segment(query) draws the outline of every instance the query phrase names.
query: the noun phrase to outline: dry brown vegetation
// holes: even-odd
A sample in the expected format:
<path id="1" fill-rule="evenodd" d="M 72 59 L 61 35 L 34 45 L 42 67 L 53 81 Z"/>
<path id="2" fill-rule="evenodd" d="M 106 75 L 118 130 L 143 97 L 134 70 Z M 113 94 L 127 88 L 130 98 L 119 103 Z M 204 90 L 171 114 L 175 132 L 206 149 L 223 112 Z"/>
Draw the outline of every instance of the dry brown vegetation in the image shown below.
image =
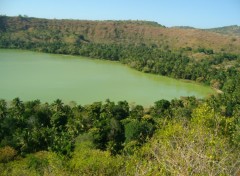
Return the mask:
<path id="1" fill-rule="evenodd" d="M 221 51 L 234 53 L 240 53 L 240 37 L 238 36 L 232 37 L 213 32 L 196 29 L 174 28 L 167 28 L 154 22 L 140 21 L 98 21 L 76 20 L 58 20 L 54 19 L 52 20 L 21 17 L 6 17 L 5 20 L 1 19 L 1 32 L 6 28 L 18 36 L 27 35 L 28 33 L 41 32 L 43 33 L 45 38 L 36 37 L 35 40 L 48 40 L 52 39 L 50 35 L 48 39 L 46 36 L 46 31 L 56 32 L 57 33 L 61 32 L 64 42 L 74 43 L 77 42 L 79 36 L 87 42 L 100 43 L 115 43 L 138 44 L 142 43 L 150 45 L 155 44 L 159 46 L 164 46 L 172 50 L 176 50 L 180 48 L 189 47 L 196 49 L 200 47 L 213 49 L 216 53 Z M 24 33 L 20 32 L 24 30 Z"/>

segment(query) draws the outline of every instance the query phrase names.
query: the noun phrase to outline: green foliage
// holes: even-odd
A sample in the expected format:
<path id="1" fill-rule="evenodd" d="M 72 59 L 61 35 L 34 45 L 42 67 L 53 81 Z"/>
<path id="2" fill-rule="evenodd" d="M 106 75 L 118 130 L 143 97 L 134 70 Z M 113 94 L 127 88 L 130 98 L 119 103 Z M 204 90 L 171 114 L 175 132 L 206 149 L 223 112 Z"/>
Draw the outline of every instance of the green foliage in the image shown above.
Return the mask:
<path id="1" fill-rule="evenodd" d="M 198 47 L 197 52 L 204 53 L 210 55 L 210 54 L 214 54 L 213 50 L 212 49 L 200 48 L 199 48 Z"/>
<path id="2" fill-rule="evenodd" d="M 121 157 L 117 156 L 111 156 L 110 152 L 106 151 L 103 151 L 96 149 L 93 148 L 91 142 L 87 141 L 83 142 L 82 142 L 76 146 L 73 156 L 70 162 L 70 170 L 71 168 L 73 174 L 78 175 L 117 175 L 121 170 L 122 165 L 123 167 L 123 160 Z"/>
<path id="3" fill-rule="evenodd" d="M 29 155 L 28 158 L 28 162 L 27 164 L 30 170 L 34 170 L 38 172 L 41 175 L 43 175 L 44 168 L 48 166 L 48 162 L 47 159 L 43 158 L 39 158 L 39 157 L 33 155 Z"/>
<path id="4" fill-rule="evenodd" d="M 154 115 L 158 117 L 161 117 L 159 116 L 164 117 L 166 114 L 167 116 L 168 111 L 170 107 L 170 102 L 167 100 L 160 100 L 156 102 L 155 101 L 154 111 Z"/>
<path id="5" fill-rule="evenodd" d="M 125 125 L 125 133 L 126 143 L 130 142 L 135 140 L 141 143 L 143 143 L 146 139 L 146 138 L 151 136 L 152 135 L 154 130 L 154 126 L 152 124 L 145 121 L 131 120 L 130 122 Z"/>
<path id="6" fill-rule="evenodd" d="M 23 103 L 18 97 L 8 104 L 3 100 L 1 101 L 2 117 L 0 122 L 2 138 L 0 142 L 0 156 L 1 161 L 0 168 L 2 175 L 68 175 L 147 175 L 165 175 L 169 174 L 196 175 L 202 174 L 209 175 L 218 174 L 232 175 L 238 172 L 239 164 L 240 125 L 239 120 L 239 101 L 229 94 L 209 97 L 208 99 L 199 101 L 194 97 L 187 97 L 177 100 L 168 101 L 164 100 L 157 101 L 153 107 L 146 109 L 139 105 L 130 107 L 126 101 L 115 103 L 108 100 L 104 103 L 98 102 L 89 105 L 81 106 L 74 104 L 70 106 L 63 104 L 60 99 L 51 104 L 41 104 L 38 100 Z M 64 114 L 64 119 L 55 115 L 60 113 Z M 238 87 L 238 82 L 237 84 L 232 87 Z"/>
<path id="7" fill-rule="evenodd" d="M 49 152 L 42 151 L 37 153 L 29 155 L 25 158 L 20 158 L 17 160 L 8 163 L 4 165 L 0 165 L 0 172 L 2 168 L 2 170 L 1 175 L 6 176 L 24 175 L 29 176 L 50 175 L 61 175 L 59 176 L 69 175 L 69 172 L 67 171 L 63 161 L 62 158 L 53 153 Z"/>

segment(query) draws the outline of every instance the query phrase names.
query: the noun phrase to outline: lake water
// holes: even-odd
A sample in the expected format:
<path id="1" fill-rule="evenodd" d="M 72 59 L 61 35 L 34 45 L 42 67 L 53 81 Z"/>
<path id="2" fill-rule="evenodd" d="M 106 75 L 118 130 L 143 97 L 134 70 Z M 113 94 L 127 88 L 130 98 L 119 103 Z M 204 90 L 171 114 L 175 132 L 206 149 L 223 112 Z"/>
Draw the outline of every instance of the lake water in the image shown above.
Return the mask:
<path id="1" fill-rule="evenodd" d="M 173 79 L 156 75 L 146 74 L 136 71 L 116 62 L 98 60 L 76 56 L 69 56 L 49 54 L 18 50 L 12 50 L 0 49 L 0 98 L 8 100 L 18 97 L 23 101 L 39 99 L 42 102 L 52 102 L 57 99 L 62 99 L 66 104 L 71 101 L 75 101 L 80 104 L 88 104 L 97 101 L 104 101 L 109 98 L 112 101 L 126 100 L 130 103 L 134 102 L 146 106 L 153 105 L 154 102 L 161 99 L 165 99 L 169 100 L 183 96 L 194 96 L 202 98 L 214 92 L 211 88 L 196 84 Z"/>

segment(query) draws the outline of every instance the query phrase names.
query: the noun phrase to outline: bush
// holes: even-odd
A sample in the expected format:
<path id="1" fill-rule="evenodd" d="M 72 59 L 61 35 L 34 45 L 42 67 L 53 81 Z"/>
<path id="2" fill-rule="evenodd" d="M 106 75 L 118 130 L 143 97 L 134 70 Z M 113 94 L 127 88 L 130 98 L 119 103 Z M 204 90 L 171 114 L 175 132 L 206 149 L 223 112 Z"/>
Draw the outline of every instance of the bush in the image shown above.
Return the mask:
<path id="1" fill-rule="evenodd" d="M 111 156 L 110 152 L 106 151 L 102 151 L 97 149 L 91 148 L 94 146 L 90 143 L 92 142 L 83 142 L 77 146 L 75 150 L 72 158 L 70 162 L 70 169 L 72 170 L 72 174 L 81 175 L 117 175 L 117 173 L 121 171 L 121 168 L 123 164 L 123 161 L 121 157 L 117 156 Z"/>
<path id="2" fill-rule="evenodd" d="M 71 175 L 67 172 L 66 167 L 66 163 L 63 164 L 63 161 L 61 157 L 60 157 L 56 154 L 52 152 L 41 151 L 36 153 L 28 155 L 27 156 L 26 158 L 19 158 L 13 161 L 0 165 L 0 175 L 3 176 L 14 176 L 19 175 L 30 176 L 34 176 L 47 175 L 45 176 L 56 175 L 60 176 Z"/>
<path id="3" fill-rule="evenodd" d="M 3 163 L 9 162 L 9 161 L 13 160 L 17 153 L 17 151 L 11 147 L 10 146 L 6 146 L 2 148 L 0 148 L 0 162 Z"/>

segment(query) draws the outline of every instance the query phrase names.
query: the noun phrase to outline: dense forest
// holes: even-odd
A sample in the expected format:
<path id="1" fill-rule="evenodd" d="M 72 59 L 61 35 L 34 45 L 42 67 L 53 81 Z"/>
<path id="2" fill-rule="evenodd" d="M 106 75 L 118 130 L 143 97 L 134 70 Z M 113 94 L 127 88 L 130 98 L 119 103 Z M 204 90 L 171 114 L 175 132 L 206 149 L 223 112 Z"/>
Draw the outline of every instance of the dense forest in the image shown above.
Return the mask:
<path id="1" fill-rule="evenodd" d="M 240 59 L 239 51 L 240 39 L 195 29 L 170 29 L 153 22 L 137 21 L 88 21 L 66 20 L 50 20 L 25 17 L 12 17 L 0 16 L 0 48 L 24 49 L 49 53 L 78 55 L 107 60 L 118 61 L 142 72 L 157 74 L 180 79 L 191 80 L 211 86 L 222 93 L 203 99 L 197 99 L 193 97 L 184 97 L 170 101 L 164 100 L 158 100 L 151 108 L 145 108 L 140 105 L 130 105 L 127 101 L 114 102 L 107 100 L 103 102 L 94 102 L 89 105 L 79 105 L 73 102 L 65 104 L 59 99 L 51 103 L 44 103 L 39 100 L 24 102 L 17 98 L 9 102 L 0 99 L 0 174 L 5 175 L 235 175 L 240 174 Z"/>

